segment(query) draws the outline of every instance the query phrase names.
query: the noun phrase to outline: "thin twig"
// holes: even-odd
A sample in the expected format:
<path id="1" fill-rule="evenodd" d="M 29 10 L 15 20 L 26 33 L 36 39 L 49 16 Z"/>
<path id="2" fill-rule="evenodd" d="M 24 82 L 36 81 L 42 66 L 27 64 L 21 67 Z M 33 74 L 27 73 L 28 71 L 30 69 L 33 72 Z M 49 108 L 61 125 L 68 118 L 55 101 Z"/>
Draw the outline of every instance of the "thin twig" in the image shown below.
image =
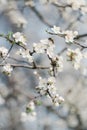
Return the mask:
<path id="1" fill-rule="evenodd" d="M 60 55 L 67 50 L 67 47 L 64 48 L 57 54 Z"/>
<path id="2" fill-rule="evenodd" d="M 5 62 L 5 61 L 12 49 L 14 44 L 12 44 L 6 56 L 7 57 L 4 57 L 1 63 L 1 64 Z"/>
<path id="3" fill-rule="evenodd" d="M 13 57 L 9 56 L 8 58 L 15 61 L 25 63 L 29 65 L 29 62 L 22 60 L 17 59 Z"/>

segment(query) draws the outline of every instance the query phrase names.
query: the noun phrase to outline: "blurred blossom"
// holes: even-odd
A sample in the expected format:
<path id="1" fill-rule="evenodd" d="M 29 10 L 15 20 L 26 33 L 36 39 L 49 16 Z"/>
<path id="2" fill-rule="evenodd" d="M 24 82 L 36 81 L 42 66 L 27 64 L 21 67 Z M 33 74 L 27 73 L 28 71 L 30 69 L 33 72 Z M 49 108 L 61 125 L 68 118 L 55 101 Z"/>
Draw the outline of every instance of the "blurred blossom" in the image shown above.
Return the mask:
<path id="1" fill-rule="evenodd" d="M 0 57 L 2 58 L 7 56 L 8 50 L 4 47 L 0 47 Z"/>
<path id="2" fill-rule="evenodd" d="M 87 52 L 84 52 L 83 55 L 84 58 L 87 58 Z"/>
<path id="3" fill-rule="evenodd" d="M 74 39 L 78 34 L 78 32 L 76 31 L 66 31 L 64 32 L 65 36 L 65 40 L 67 43 L 71 42 L 71 44 L 74 40 Z"/>
<path id="4" fill-rule="evenodd" d="M 45 40 L 40 40 L 40 43 L 35 43 L 33 44 L 33 48 L 36 53 L 43 53 L 41 54 L 46 53 L 47 53 L 47 55 L 51 58 L 53 55 L 55 46 L 52 40 L 53 39 L 43 39 Z"/>
<path id="5" fill-rule="evenodd" d="M 22 112 L 21 115 L 21 119 L 19 119 L 23 122 L 30 121 L 34 121 L 36 118 L 36 113 L 32 112 L 34 113 L 30 114 L 25 112 Z"/>
<path id="6" fill-rule="evenodd" d="M 12 71 L 13 71 L 13 69 L 9 63 L 7 63 L 7 64 L 3 66 L 3 68 L 2 72 L 9 76 L 10 76 Z"/>
<path id="7" fill-rule="evenodd" d="M 5 0 L 7 1 L 7 5 L 4 5 L 6 9 L 5 8 L 5 13 L 7 17 L 8 17 L 10 22 L 12 22 L 10 23 L 18 28 L 22 28 L 26 26 L 27 22 L 27 21 L 24 16 L 22 12 L 19 10 L 17 2 L 19 1 L 11 0 Z"/>
<path id="8" fill-rule="evenodd" d="M 74 50 L 68 48 L 67 52 L 68 60 L 71 61 L 75 69 L 78 70 L 80 67 L 80 61 L 82 60 L 83 56 L 79 48 L 78 48 Z"/>
<path id="9" fill-rule="evenodd" d="M 83 68 L 82 67 L 81 72 L 83 76 L 87 76 L 87 68 Z"/>
<path id="10" fill-rule="evenodd" d="M 16 54 L 20 55 L 25 59 L 27 59 L 31 64 L 33 61 L 33 56 L 30 55 L 29 50 L 30 49 L 24 50 L 20 48 L 19 51 L 18 50 Z"/>
<path id="11" fill-rule="evenodd" d="M 30 1 L 25 1 L 25 5 L 27 6 L 31 6 L 31 7 L 35 6 L 35 4 L 33 0 L 28 0 Z"/>
<path id="12" fill-rule="evenodd" d="M 81 1 L 77 0 L 73 1 L 74 0 L 67 0 L 67 3 L 72 5 L 72 9 L 75 10 L 77 10 L 81 8 L 81 7 L 86 5 L 86 4 L 85 0 L 79 0 Z"/>
<path id="13" fill-rule="evenodd" d="M 3 124 L 4 128 L 1 128 L 1 122 L 0 125 L 1 129 L 6 129 L 5 123 L 9 124 L 8 125 L 7 129 L 23 129 L 19 125 L 19 120 L 22 122 L 28 122 L 27 129 L 31 130 L 29 122 L 36 120 L 37 129 L 50 129 L 54 130 L 59 128 L 59 129 L 63 128 L 64 130 L 71 129 L 80 129 L 86 130 L 87 126 L 87 101 L 82 99 L 87 99 L 87 85 L 86 81 L 87 73 L 87 69 L 85 65 L 87 58 L 87 51 L 86 53 L 87 40 L 85 43 L 84 40 L 86 38 L 87 34 L 82 32 L 87 31 L 85 27 L 83 30 L 83 26 L 87 26 L 83 22 L 85 17 L 81 14 L 87 13 L 87 5 L 85 0 L 27 0 L 21 1 L 23 0 L 0 0 L 0 14 L 1 22 L 4 27 L 2 26 L 1 27 L 2 32 L 6 33 L 11 26 L 10 30 L 19 31 L 12 34 L 10 38 L 10 33 L 6 35 L 0 35 L 0 37 L 4 37 L 6 41 L 6 46 L 9 46 L 9 42 L 15 43 L 12 49 L 13 53 L 10 53 L 10 51 L 4 47 L 0 47 L 0 57 L 2 62 L 0 66 L 1 66 L 2 72 L 10 76 L 13 70 L 16 71 L 10 79 L 6 76 L 1 75 L 0 87 L 0 101 L 1 109 L 5 107 L 6 110 L 1 110 L 0 117 L 0 121 L 4 122 Z M 20 30 L 24 32 L 29 37 L 29 43 L 35 40 L 43 38 L 37 43 L 29 44 L 27 45 L 25 36 L 23 34 Z M 18 115 L 20 114 L 19 110 L 24 103 L 30 100 L 26 107 L 26 110 L 22 112 L 20 116 Z M 49 32 L 46 35 L 43 30 L 45 30 L 51 23 L 51 32 Z M 69 66 L 67 62 L 70 62 L 75 70 L 80 70 L 82 75 L 79 75 L 79 71 L 73 72 L 73 69 Z M 27 70 L 15 69 L 17 66 L 25 68 L 29 61 L 29 67 L 27 67 Z M 37 108 L 39 114 L 37 116 L 36 109 L 36 105 L 43 105 Z M 78 28 L 79 26 L 80 34 L 79 36 L 77 31 L 72 30 Z M 28 26 L 23 30 L 23 26 L 27 24 L 28 21 Z M 71 29 L 69 30 L 62 30 L 61 27 Z M 38 85 L 36 85 L 36 91 L 35 90 L 34 84 L 38 82 Z M 36 98 L 42 98 L 43 103 Z M 50 38 L 43 39 L 45 35 L 47 38 L 50 34 Z M 35 93 L 35 92 L 39 95 L 33 98 Z M 62 92 L 65 98 L 59 95 Z M 7 111 L 9 118 L 5 118 L 8 117 L 4 111 Z M 65 103 L 62 107 L 61 105 L 64 101 L 65 99 Z M 10 25 L 10 22 L 17 27 Z M 15 57 L 15 51 L 19 48 L 16 54 Z M 48 111 L 50 116 L 47 118 Z M 52 24 L 57 24 L 55 25 L 52 28 Z M 1 41 L 1 45 L 5 43 Z M 60 49 L 64 46 L 64 50 Z M 40 4 L 39 1 L 43 3 L 45 4 Z M 23 62 L 20 61 L 21 57 Z M 82 63 L 84 64 L 82 69 Z M 35 76 L 33 76 L 33 70 Z M 53 107 L 57 105 L 57 108 Z M 32 126 L 35 126 L 34 122 Z M 60 45 L 56 42 L 61 43 Z M 43 65 L 45 62 L 46 66 Z M 9 19 L 9 24 L 7 19 Z M 31 47 L 33 51 L 30 50 Z M 64 71 L 60 74 L 58 73 Z M 3 86 L 1 83 L 3 81 Z M 4 114 L 6 116 L 3 118 Z M 61 40 L 63 37 L 63 41 Z M 24 61 L 27 60 L 27 62 Z"/>
<path id="14" fill-rule="evenodd" d="M 29 121 L 34 121 L 36 118 L 35 105 L 33 101 L 30 101 L 27 106 L 26 108 L 26 112 L 22 112 L 21 115 L 21 120 L 22 122 Z"/>
<path id="15" fill-rule="evenodd" d="M 54 25 L 53 28 L 50 29 L 56 34 L 64 34 L 64 32 L 60 29 L 61 28 Z"/>

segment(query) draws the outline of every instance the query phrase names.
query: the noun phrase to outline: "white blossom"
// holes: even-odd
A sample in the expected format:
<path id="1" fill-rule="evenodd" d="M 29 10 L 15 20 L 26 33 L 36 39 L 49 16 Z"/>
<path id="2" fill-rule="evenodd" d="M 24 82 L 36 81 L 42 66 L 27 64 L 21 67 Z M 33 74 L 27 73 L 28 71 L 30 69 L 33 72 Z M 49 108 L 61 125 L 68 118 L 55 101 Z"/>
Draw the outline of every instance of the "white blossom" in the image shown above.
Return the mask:
<path id="1" fill-rule="evenodd" d="M 20 42 L 21 44 L 26 45 L 28 45 L 26 43 L 26 39 L 24 35 L 22 33 L 18 32 L 17 32 L 13 34 L 13 38 L 14 38 L 16 43 Z"/>
<path id="2" fill-rule="evenodd" d="M 65 31 L 65 40 L 67 43 L 71 42 L 71 44 L 74 40 L 74 39 L 78 34 L 78 32 L 76 31 L 67 31 L 69 30 Z"/>
<path id="3" fill-rule="evenodd" d="M 54 25 L 53 28 L 50 29 L 56 34 L 64 34 L 64 31 L 61 30 L 60 27 L 58 27 Z"/>
<path id="4" fill-rule="evenodd" d="M 36 88 L 38 92 L 42 95 L 43 95 L 47 94 L 47 90 L 53 91 L 51 90 L 56 90 L 55 85 L 56 80 L 55 79 L 54 77 L 50 77 L 47 79 L 44 78 L 44 79 L 40 77 L 39 80 L 39 84 Z"/>
<path id="5" fill-rule="evenodd" d="M 27 109 L 31 110 L 29 111 L 31 112 L 35 110 L 35 105 L 33 101 L 30 101 L 27 106 Z"/>
<path id="6" fill-rule="evenodd" d="M 32 72 L 35 74 L 33 75 L 38 75 L 37 71 Z"/>
<path id="7" fill-rule="evenodd" d="M 0 47 L 0 57 L 2 58 L 7 56 L 8 52 L 8 50 L 4 47 Z"/>
<path id="8" fill-rule="evenodd" d="M 38 43 L 34 43 L 33 46 L 35 52 L 38 53 L 43 53 L 41 54 L 45 53 L 46 46 L 40 43 L 36 44 Z"/>
<path id="9" fill-rule="evenodd" d="M 10 76 L 12 71 L 13 71 L 13 69 L 9 63 L 7 63 L 7 64 L 3 66 L 3 68 L 2 72 Z"/>
<path id="10" fill-rule="evenodd" d="M 70 49 L 67 50 L 67 55 L 70 61 L 72 61 L 72 63 L 74 67 L 76 70 L 80 68 L 80 61 L 82 60 L 83 56 L 79 48 L 78 48 L 74 50 Z"/>
<path id="11" fill-rule="evenodd" d="M 33 46 L 33 48 L 36 53 L 43 53 L 41 54 L 46 53 L 47 53 L 48 56 L 49 54 L 50 59 L 52 57 L 54 52 L 53 53 L 55 46 L 52 40 L 50 39 L 43 39 L 45 40 L 40 40 L 40 43 L 36 43 L 38 44 L 34 43 Z"/>
<path id="12" fill-rule="evenodd" d="M 53 102 L 55 106 L 59 106 L 63 101 L 64 103 L 64 98 L 58 94 L 54 94 L 56 95 L 53 95 Z"/>
<path id="13" fill-rule="evenodd" d="M 28 49 L 27 50 L 19 49 L 19 50 L 16 54 L 20 55 L 24 58 L 26 58 L 31 64 L 33 61 L 33 56 L 31 56 Z"/>

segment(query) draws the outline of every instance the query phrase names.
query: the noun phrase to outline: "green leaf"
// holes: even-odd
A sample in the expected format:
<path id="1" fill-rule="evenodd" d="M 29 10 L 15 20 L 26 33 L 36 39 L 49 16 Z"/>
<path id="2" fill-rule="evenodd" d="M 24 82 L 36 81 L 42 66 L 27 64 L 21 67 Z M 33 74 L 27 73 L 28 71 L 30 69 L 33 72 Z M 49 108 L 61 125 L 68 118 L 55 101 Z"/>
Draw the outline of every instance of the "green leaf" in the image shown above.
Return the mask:
<path id="1" fill-rule="evenodd" d="M 43 104 L 42 103 L 40 100 L 37 100 L 36 102 L 36 106 L 37 104 L 38 106 Z"/>
<path id="2" fill-rule="evenodd" d="M 26 113 L 31 113 L 33 111 L 28 107 L 26 107 Z"/>

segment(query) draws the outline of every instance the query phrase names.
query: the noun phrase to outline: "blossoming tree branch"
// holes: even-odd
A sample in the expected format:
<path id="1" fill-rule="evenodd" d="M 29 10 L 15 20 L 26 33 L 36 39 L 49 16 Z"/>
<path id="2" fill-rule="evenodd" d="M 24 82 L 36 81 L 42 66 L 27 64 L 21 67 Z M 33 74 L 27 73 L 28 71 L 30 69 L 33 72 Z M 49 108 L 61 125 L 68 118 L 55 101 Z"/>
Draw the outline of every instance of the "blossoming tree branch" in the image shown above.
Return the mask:
<path id="1" fill-rule="evenodd" d="M 32 98 L 26 108 L 26 112 L 31 115 L 36 116 L 35 107 L 35 100 L 39 97 L 45 96 L 50 99 L 53 104 L 54 105 L 58 107 L 58 106 L 64 102 L 64 98 L 60 94 L 59 96 L 58 91 L 56 87 L 56 79 L 58 75 L 58 74 L 62 72 L 64 68 L 64 60 L 65 60 L 71 64 L 76 71 L 78 71 L 80 68 L 81 64 L 82 64 L 84 59 L 87 59 L 87 52 L 85 51 L 84 51 L 87 47 L 87 46 L 83 45 L 78 39 L 83 37 L 86 36 L 87 36 L 87 34 L 83 35 L 79 35 L 77 31 L 68 30 L 64 30 L 61 28 L 55 25 L 54 26 L 46 30 L 47 33 L 51 35 L 50 36 L 48 39 L 41 39 L 40 42 L 36 43 L 33 43 L 32 49 L 28 48 L 27 44 L 26 39 L 23 33 L 19 32 L 13 33 L 8 33 L 7 35 L 1 34 L 0 33 L 0 37 L 5 39 L 9 42 L 10 46 L 10 48 L 9 50 L 3 46 L 0 46 L 0 68 L 2 72 L 3 73 L 8 76 L 10 77 L 15 69 L 16 67 L 20 67 L 34 70 L 34 74 L 38 79 L 38 85 L 35 87 L 37 92 L 39 95 L 39 96 Z M 65 4 L 60 3 L 55 0 L 56 1 L 49 0 L 49 2 L 58 7 L 61 8 L 71 7 L 74 10 L 79 10 L 86 14 L 87 10 L 87 7 L 86 9 L 85 4 L 83 1 L 79 3 L 77 3 L 77 0 L 75 1 L 71 0 L 67 0 L 67 3 Z M 55 35 L 64 39 L 66 46 L 65 48 L 58 53 L 55 53 L 56 45 L 55 47 L 55 42 L 51 36 L 53 35 L 55 38 Z M 49 61 L 49 65 L 46 66 L 42 65 L 37 65 L 37 63 L 35 61 L 35 56 L 38 55 L 42 55 L 46 56 Z M 16 58 L 13 57 L 12 58 L 10 53 L 15 46 L 17 46 L 18 50 L 15 53 L 16 55 L 20 57 L 20 60 Z M 43 70 L 47 72 L 47 76 L 45 79 L 44 77 L 40 75 L 39 70 Z M 72 45 L 76 46 L 75 47 L 75 49 L 72 49 Z M 66 56 L 62 56 L 62 55 L 65 51 Z M 25 115 L 26 117 L 25 113 L 22 113 L 24 117 Z M 22 59 L 23 62 L 21 62 L 21 58 Z M 44 22 L 42 18 L 41 20 Z M 12 62 L 14 59 L 14 63 Z M 30 7 L 33 8 L 34 10 L 34 7 Z M 29 4 L 31 3 L 26 3 Z M 10 63 L 9 61 L 10 58 Z"/>

